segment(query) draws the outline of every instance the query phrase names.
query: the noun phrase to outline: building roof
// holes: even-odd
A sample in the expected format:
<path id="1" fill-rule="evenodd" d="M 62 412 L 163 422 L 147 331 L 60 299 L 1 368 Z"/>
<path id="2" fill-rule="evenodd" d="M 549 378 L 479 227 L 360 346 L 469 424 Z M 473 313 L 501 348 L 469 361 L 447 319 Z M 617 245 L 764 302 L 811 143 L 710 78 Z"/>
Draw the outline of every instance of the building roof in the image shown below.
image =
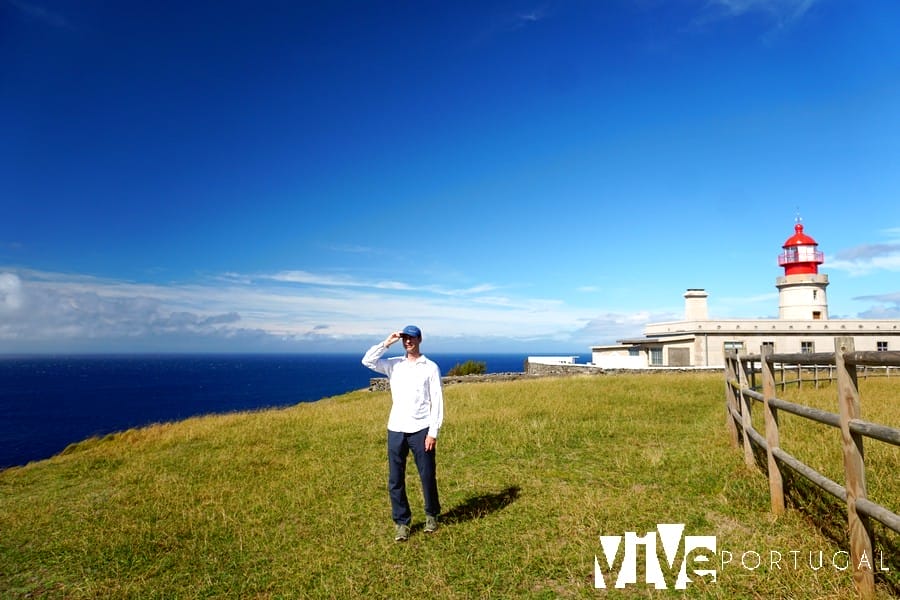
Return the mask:
<path id="1" fill-rule="evenodd" d="M 817 242 L 812 238 L 804 233 L 802 223 L 798 222 L 795 226 L 795 234 L 788 238 L 784 243 L 783 248 L 787 248 L 795 246 L 818 246 Z"/>
<path id="2" fill-rule="evenodd" d="M 661 338 L 649 337 L 639 338 L 616 340 L 620 345 L 632 345 L 644 343 L 650 343 L 659 342 Z"/>

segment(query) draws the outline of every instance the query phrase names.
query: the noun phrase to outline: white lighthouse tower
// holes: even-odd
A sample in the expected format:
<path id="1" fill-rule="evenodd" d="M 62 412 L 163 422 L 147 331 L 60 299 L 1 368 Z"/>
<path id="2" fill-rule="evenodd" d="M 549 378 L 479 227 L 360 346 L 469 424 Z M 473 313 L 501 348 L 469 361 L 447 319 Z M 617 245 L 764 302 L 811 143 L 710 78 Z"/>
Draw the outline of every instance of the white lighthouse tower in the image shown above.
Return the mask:
<path id="1" fill-rule="evenodd" d="M 783 251 L 778 260 L 778 264 L 784 268 L 784 275 L 776 278 L 776 286 L 779 291 L 779 318 L 786 320 L 828 320 L 826 289 L 828 283 L 828 275 L 818 273 L 818 266 L 824 262 L 823 253 L 817 249 L 818 244 L 814 239 L 804 233 L 802 223 L 797 220 L 794 235 L 787 239 L 783 246 Z"/>

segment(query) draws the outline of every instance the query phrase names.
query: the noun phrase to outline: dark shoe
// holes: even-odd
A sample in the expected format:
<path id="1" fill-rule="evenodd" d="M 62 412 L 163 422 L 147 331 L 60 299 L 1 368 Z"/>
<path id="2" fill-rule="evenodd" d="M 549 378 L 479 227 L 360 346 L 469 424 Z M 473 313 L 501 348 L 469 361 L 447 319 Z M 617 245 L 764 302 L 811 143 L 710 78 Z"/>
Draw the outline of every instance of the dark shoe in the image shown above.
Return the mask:
<path id="1" fill-rule="evenodd" d="M 397 524 L 395 527 L 395 535 L 394 540 L 397 542 L 403 542 L 408 540 L 409 534 L 409 526 L 402 524 Z"/>
<path id="2" fill-rule="evenodd" d="M 424 528 L 424 533 L 432 533 L 436 531 L 438 527 L 438 525 L 436 517 L 426 515 L 426 520 Z"/>

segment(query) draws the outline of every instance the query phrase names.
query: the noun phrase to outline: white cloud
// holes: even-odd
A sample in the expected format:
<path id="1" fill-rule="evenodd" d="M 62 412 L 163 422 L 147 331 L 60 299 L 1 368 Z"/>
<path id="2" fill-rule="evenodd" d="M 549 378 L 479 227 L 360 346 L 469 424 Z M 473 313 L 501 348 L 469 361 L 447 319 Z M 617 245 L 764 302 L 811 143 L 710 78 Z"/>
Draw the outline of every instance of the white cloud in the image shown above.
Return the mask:
<path id="1" fill-rule="evenodd" d="M 22 301 L 22 287 L 20 278 L 16 275 L 12 273 L 0 273 L 0 312 L 11 312 L 16 310 L 21 307 Z"/>
<path id="2" fill-rule="evenodd" d="M 865 260 L 900 254 L 900 243 L 882 243 L 878 244 L 866 244 L 838 252 L 836 256 L 838 259 L 851 261 L 856 260 Z"/>
<path id="3" fill-rule="evenodd" d="M 496 295 L 494 285 L 479 285 L 459 289 L 419 288 L 397 281 L 396 285 L 304 271 L 286 271 L 270 276 L 252 276 L 233 273 L 197 282 L 156 284 L 20 269 L 0 273 L 0 352 L 63 348 L 100 351 L 111 345 L 118 350 L 250 350 L 272 349 L 318 351 L 325 342 L 334 350 L 351 350 L 409 322 L 420 324 L 431 339 L 468 344 L 475 338 L 487 345 L 568 344 L 569 350 L 609 341 L 617 335 L 636 335 L 646 321 L 646 314 L 639 313 L 593 318 L 593 311 L 572 308 L 559 299 Z"/>
<path id="4" fill-rule="evenodd" d="M 378 287 L 371 283 L 358 281 L 346 276 L 314 274 L 306 271 L 298 270 L 290 270 L 268 275 L 261 275 L 257 277 L 260 279 L 268 279 L 275 281 L 290 283 L 323 286 L 348 287 Z"/>
<path id="5" fill-rule="evenodd" d="M 859 318 L 874 319 L 896 319 L 900 318 L 900 292 L 894 292 L 892 293 L 862 296 L 853 299 L 856 300 L 874 302 L 878 304 L 859 314 Z"/>
<path id="6" fill-rule="evenodd" d="M 273 274 L 266 274 L 253 277 L 241 276 L 242 281 L 249 282 L 254 279 L 275 281 L 294 284 L 335 288 L 368 288 L 376 290 L 411 291 L 448 296 L 468 296 L 480 294 L 496 289 L 492 284 L 481 284 L 467 288 L 449 289 L 436 286 L 415 286 L 401 281 L 381 280 L 374 281 L 360 279 L 346 275 L 320 274 L 293 270 L 295 271 L 284 271 Z M 232 274 L 231 278 L 237 281 L 239 276 Z"/>
<path id="7" fill-rule="evenodd" d="M 722 16 L 737 17 L 750 13 L 760 12 L 770 15 L 782 23 L 787 23 L 798 19 L 805 15 L 818 0 L 708 0 L 708 7 L 713 10 L 719 11 Z"/>
<path id="8" fill-rule="evenodd" d="M 610 344 L 617 340 L 640 337 L 646 323 L 675 321 L 681 319 L 683 315 L 671 313 L 651 313 L 644 310 L 632 313 L 607 313 L 596 316 L 584 323 L 579 332 L 579 337 L 586 340 L 592 340 L 587 344 L 602 345 Z"/>
<path id="9" fill-rule="evenodd" d="M 900 270 L 900 243 L 891 243 L 866 244 L 839 251 L 833 259 L 826 261 L 830 269 L 844 271 L 853 276 L 860 276 L 880 271 L 896 272 Z"/>

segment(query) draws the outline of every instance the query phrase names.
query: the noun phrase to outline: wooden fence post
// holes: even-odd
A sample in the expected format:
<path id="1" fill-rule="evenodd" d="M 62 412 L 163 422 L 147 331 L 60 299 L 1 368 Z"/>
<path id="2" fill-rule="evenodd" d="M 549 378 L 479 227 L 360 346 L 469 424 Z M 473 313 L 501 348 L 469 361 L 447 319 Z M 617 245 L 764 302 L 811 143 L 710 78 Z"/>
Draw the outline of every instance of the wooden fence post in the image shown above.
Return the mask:
<path id="1" fill-rule="evenodd" d="M 738 431 L 734 419 L 733 411 L 738 410 L 738 405 L 735 399 L 735 394 L 731 383 L 735 378 L 733 360 L 729 353 L 725 354 L 725 373 L 726 395 L 726 410 L 727 424 L 732 443 L 732 447 L 737 447 L 739 443 Z"/>
<path id="2" fill-rule="evenodd" d="M 752 399 L 743 393 L 748 389 L 746 373 L 744 366 L 744 361 L 738 356 L 735 361 L 738 371 L 739 388 L 738 399 L 740 401 L 743 435 L 743 443 L 745 463 L 749 466 L 754 466 L 755 462 L 751 441 L 747 432 L 752 429 Z"/>
<path id="3" fill-rule="evenodd" d="M 783 393 L 786 389 L 786 379 L 785 381 L 786 374 L 785 367 L 785 363 L 782 362 L 780 366 L 781 370 L 781 390 Z"/>
<path id="4" fill-rule="evenodd" d="M 756 390 L 757 388 L 757 383 L 756 378 L 757 374 L 754 362 L 749 362 L 750 372 L 750 385 L 751 389 Z"/>
<path id="5" fill-rule="evenodd" d="M 782 474 L 774 456 L 774 450 L 780 446 L 777 409 L 770 405 L 770 400 L 774 398 L 776 386 L 771 358 L 773 351 L 772 347 L 761 346 L 760 352 L 763 377 L 764 414 L 767 448 L 767 463 L 770 494 L 770 503 L 772 512 L 779 516 L 785 509 L 785 504 Z"/>
<path id="6" fill-rule="evenodd" d="M 856 502 L 867 497 L 863 444 L 863 436 L 851 432 L 849 428 L 850 421 L 861 417 L 859 392 L 855 365 L 846 366 L 844 357 L 845 353 L 851 353 L 855 351 L 853 337 L 840 337 L 835 339 L 835 359 L 838 381 L 838 397 L 840 412 L 840 424 L 847 496 L 848 521 L 850 538 L 850 552 L 853 569 L 853 581 L 861 598 L 871 598 L 874 594 L 873 550 L 868 518 L 857 513 Z"/>

